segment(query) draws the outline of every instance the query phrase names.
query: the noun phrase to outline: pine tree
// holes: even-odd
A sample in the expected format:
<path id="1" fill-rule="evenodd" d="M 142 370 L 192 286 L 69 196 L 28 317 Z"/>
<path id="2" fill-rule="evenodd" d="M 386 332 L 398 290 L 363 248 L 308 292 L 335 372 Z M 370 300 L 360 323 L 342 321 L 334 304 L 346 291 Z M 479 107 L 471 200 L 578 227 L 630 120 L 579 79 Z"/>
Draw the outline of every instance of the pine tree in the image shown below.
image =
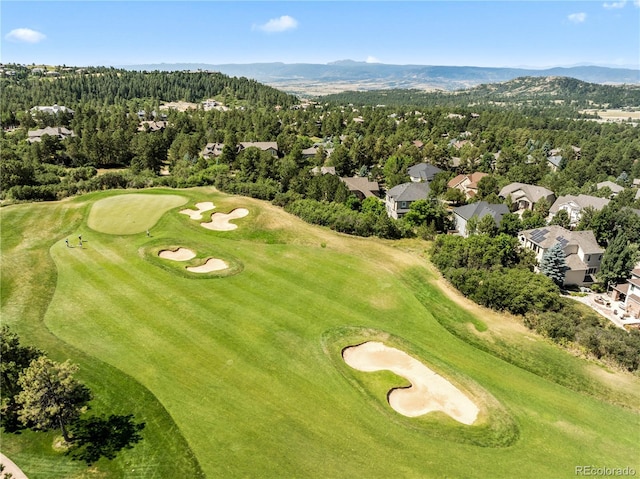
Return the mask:
<path id="1" fill-rule="evenodd" d="M 77 370 L 77 366 L 67 361 L 63 363 L 57 363 L 43 356 L 32 361 L 30 365 L 20 376 L 18 383 L 23 389 L 17 396 L 16 401 L 21 407 L 19 414 L 21 421 L 26 424 L 32 424 L 35 429 L 46 430 L 56 428 L 60 429 L 66 442 L 70 441 L 68 426 L 79 417 L 85 405 L 91 398 L 90 390 L 85 386 L 77 381 L 73 376 Z"/>
<path id="2" fill-rule="evenodd" d="M 567 268 L 566 264 L 565 255 L 562 245 L 560 243 L 556 243 L 545 252 L 539 264 L 539 268 L 542 273 L 552 279 L 558 286 L 562 286 L 564 283 L 565 272 Z"/>

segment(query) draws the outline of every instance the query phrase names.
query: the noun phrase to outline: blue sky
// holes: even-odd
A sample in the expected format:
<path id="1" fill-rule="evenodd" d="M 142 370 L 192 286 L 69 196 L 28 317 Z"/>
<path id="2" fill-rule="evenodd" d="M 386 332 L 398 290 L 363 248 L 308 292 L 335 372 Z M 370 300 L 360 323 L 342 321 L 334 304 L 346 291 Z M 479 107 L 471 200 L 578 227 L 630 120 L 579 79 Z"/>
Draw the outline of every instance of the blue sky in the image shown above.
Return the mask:
<path id="1" fill-rule="evenodd" d="M 528 67 L 568 66 L 582 63 L 639 68 L 640 61 L 640 0 L 580 1 L 321 1 L 254 2 L 246 1 L 106 1 L 1 1 L 0 6 L 0 62 L 8 62 L 80 66 L 194 62 L 215 64 L 264 62 L 323 63 L 344 59 L 392 64 L 459 65 L 506 67 Z"/>

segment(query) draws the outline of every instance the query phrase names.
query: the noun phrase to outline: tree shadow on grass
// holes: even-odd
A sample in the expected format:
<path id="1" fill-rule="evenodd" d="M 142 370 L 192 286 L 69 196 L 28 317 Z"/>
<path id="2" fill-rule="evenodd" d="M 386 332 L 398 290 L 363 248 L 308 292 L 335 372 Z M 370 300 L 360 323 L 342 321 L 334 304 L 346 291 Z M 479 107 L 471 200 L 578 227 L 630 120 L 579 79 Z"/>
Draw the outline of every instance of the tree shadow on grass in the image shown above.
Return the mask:
<path id="1" fill-rule="evenodd" d="M 103 457 L 110 459 L 115 458 L 118 452 L 124 449 L 130 449 L 143 438 L 140 434 L 146 423 L 135 423 L 132 415 L 111 415 L 107 417 L 93 417 L 76 421 L 71 427 L 72 439 L 71 447 L 67 452 L 73 459 L 83 461 L 90 465 Z"/>

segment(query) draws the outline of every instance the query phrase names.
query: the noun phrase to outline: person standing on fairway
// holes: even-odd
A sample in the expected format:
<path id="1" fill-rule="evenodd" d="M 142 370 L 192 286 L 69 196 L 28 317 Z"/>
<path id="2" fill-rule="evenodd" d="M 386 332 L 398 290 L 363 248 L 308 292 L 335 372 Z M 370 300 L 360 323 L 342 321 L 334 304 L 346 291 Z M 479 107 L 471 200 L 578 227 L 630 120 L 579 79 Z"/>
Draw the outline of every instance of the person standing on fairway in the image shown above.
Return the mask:
<path id="1" fill-rule="evenodd" d="M 70 247 L 68 238 L 65 239 L 66 246 L 67 248 Z"/>

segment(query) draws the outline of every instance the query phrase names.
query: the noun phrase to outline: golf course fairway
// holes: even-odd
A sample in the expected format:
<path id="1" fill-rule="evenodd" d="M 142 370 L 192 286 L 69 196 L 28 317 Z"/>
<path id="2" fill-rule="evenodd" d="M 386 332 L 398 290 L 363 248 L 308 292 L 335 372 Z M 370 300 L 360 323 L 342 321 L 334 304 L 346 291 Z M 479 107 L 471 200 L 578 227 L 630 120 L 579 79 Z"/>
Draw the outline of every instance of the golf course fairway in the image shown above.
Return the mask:
<path id="1" fill-rule="evenodd" d="M 211 188 L 100 192 L 56 203 L 15 205 L 2 208 L 2 320 L 20 334 L 22 341 L 45 350 L 54 360 L 70 359 L 81 367 L 78 377 L 94 392 L 91 413 L 132 415 L 146 424 L 141 442 L 112 460 L 102 459 L 89 468 L 52 447 L 58 434 L 27 431 L 19 435 L 3 434 L 3 451 L 32 479 L 96 477 L 146 478 L 179 477 L 341 478 L 345 477 L 460 478 L 576 478 L 576 467 L 631 468 L 640 473 L 640 378 L 575 356 L 526 330 L 517 318 L 478 308 L 445 287 L 426 257 L 427 243 L 419 240 L 388 241 L 351 237 L 307 224 L 267 202 L 222 194 Z M 469 426 L 438 412 L 408 418 L 391 408 L 386 397 L 390 389 L 410 386 L 407 380 L 388 371 L 366 372 L 351 368 L 341 359 L 344 348 L 374 340 L 407 353 L 454 385 L 479 408 L 477 419 Z M 179 211 L 212 201 L 217 212 L 248 211 L 233 221 L 236 229 L 220 231 L 203 228 L 200 222 Z M 191 273 L 185 267 L 203 264 L 209 258 L 219 258 L 230 265 L 229 272 Z M 197 255 L 183 262 L 159 258 L 158 252 L 181 248 Z M 65 245 L 65 239 L 82 235 L 83 245 Z"/>

